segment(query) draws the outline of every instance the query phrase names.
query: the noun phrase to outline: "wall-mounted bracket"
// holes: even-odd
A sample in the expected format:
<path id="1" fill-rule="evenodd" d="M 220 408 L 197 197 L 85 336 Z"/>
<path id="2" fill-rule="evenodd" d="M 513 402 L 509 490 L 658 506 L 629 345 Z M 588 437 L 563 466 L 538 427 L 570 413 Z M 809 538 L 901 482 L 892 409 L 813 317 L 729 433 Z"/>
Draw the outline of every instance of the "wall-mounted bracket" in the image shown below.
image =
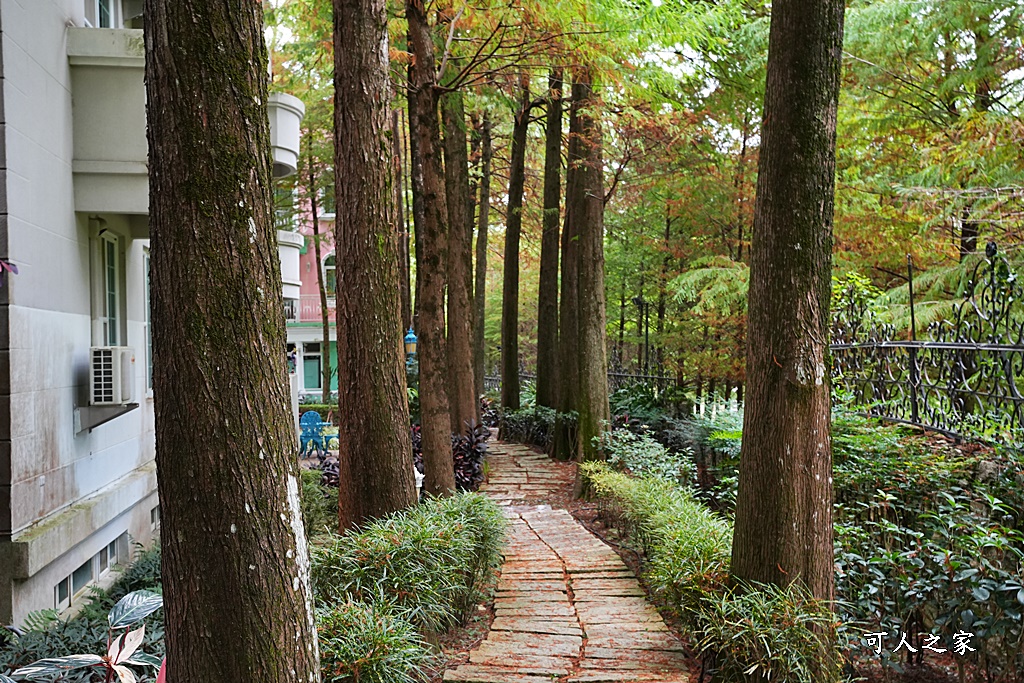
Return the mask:
<path id="1" fill-rule="evenodd" d="M 74 412 L 74 431 L 76 435 L 83 431 L 92 429 L 139 407 L 139 403 L 131 403 L 123 405 L 93 406 L 75 407 Z"/>

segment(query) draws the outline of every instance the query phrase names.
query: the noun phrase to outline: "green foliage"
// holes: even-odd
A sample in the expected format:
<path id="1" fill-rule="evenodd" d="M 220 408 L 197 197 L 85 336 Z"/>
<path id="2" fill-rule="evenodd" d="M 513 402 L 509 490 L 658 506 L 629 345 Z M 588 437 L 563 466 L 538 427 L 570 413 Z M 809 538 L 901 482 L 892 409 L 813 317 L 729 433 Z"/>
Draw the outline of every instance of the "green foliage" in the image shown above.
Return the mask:
<path id="1" fill-rule="evenodd" d="M 501 435 L 504 440 L 534 445 L 544 449 L 549 448 L 552 442 L 557 414 L 554 409 L 543 406 L 536 405 L 503 413 L 501 420 Z"/>
<path id="2" fill-rule="evenodd" d="M 653 590 L 677 615 L 704 657 L 712 657 L 722 680 L 745 681 L 744 675 L 758 673 L 768 680 L 809 680 L 808 670 L 825 672 L 818 680 L 839 680 L 839 664 L 828 637 L 838 627 L 828 606 L 813 602 L 797 585 L 784 589 L 760 584 L 730 585 L 729 578 L 732 527 L 675 483 L 651 477 L 636 478 L 611 470 L 605 463 L 583 463 L 581 469 L 606 509 L 622 525 L 643 553 L 647 563 L 646 580 Z"/>
<path id="3" fill-rule="evenodd" d="M 460 623 L 478 602 L 494 571 L 500 564 L 506 524 L 503 512 L 483 495 L 468 493 L 440 499 L 433 499 L 413 508 L 374 522 L 358 532 L 345 534 L 312 550 L 312 579 L 318 601 L 323 604 L 353 600 L 387 606 L 422 630 L 439 633 Z"/>
<path id="4" fill-rule="evenodd" d="M 158 544 L 148 549 L 137 546 L 131 564 L 124 568 L 109 588 L 105 590 L 94 589 L 90 600 L 78 613 L 79 618 L 95 621 L 103 620 L 118 601 L 130 593 L 138 591 L 162 592 L 161 577 L 161 551 Z M 156 616 L 162 620 L 162 612 Z"/>
<path id="5" fill-rule="evenodd" d="M 161 609 L 163 600 L 160 594 L 145 590 L 129 592 L 115 602 L 109 612 L 100 619 L 79 617 L 68 620 L 44 620 L 44 628 L 13 637 L 0 651 L 0 670 L 19 680 L 58 681 L 65 683 L 96 683 L 125 678 L 116 669 L 123 669 L 140 681 L 149 681 L 161 662 L 163 646 L 162 618 L 135 628 L 140 622 Z M 116 653 L 108 659 L 104 657 L 108 652 Z"/>
<path id="6" fill-rule="evenodd" d="M 322 472 L 317 469 L 302 470 L 301 477 L 301 509 L 306 536 L 312 539 L 332 532 L 338 528 L 338 489 L 334 487 L 321 485 Z"/>
<path id="7" fill-rule="evenodd" d="M 426 644 L 411 623 L 387 608 L 377 604 L 346 601 L 318 611 L 317 622 L 323 683 L 411 683 L 424 680 L 418 673 L 430 660 L 431 656 Z"/>
<path id="8" fill-rule="evenodd" d="M 673 453 L 647 433 L 639 433 L 624 429 L 608 429 L 595 439 L 595 445 L 605 453 L 608 463 L 617 469 L 639 476 L 647 476 L 686 485 L 692 480 L 694 469 L 693 464 L 687 455 Z"/>

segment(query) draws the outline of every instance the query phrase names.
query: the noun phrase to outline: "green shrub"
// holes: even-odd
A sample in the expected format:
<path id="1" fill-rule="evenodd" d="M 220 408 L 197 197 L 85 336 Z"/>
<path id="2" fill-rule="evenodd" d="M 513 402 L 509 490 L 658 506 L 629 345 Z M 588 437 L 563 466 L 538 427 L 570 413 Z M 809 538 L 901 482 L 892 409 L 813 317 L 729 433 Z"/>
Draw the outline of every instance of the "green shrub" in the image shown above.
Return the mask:
<path id="1" fill-rule="evenodd" d="M 337 487 L 321 486 L 321 473 L 319 469 L 302 470 L 301 477 L 301 508 L 304 525 L 307 537 L 312 538 L 320 537 L 337 529 L 338 525 L 338 491 Z"/>
<path id="2" fill-rule="evenodd" d="M 430 659 L 430 654 L 420 635 L 411 623 L 387 609 L 378 605 L 346 601 L 325 610 L 318 611 L 317 624 L 322 675 L 324 683 L 411 683 L 424 680 L 417 673 Z"/>
<path id="3" fill-rule="evenodd" d="M 501 420 L 501 438 L 507 441 L 534 445 L 547 450 L 552 443 L 557 415 L 555 410 L 547 407 L 534 405 L 529 407 L 503 413 Z"/>
<path id="4" fill-rule="evenodd" d="M 313 584 L 318 600 L 323 603 L 353 600 L 388 605 L 419 628 L 430 632 L 441 632 L 461 622 L 481 597 L 481 591 L 494 571 L 500 564 L 506 521 L 500 508 L 480 494 L 467 493 L 433 500 L 374 522 L 358 532 L 336 538 L 313 550 Z"/>
<path id="5" fill-rule="evenodd" d="M 608 463 L 617 469 L 623 470 L 638 476 L 649 476 L 685 485 L 691 481 L 694 473 L 694 466 L 688 454 L 677 454 L 673 453 L 647 433 L 639 433 L 624 429 L 605 430 L 596 440 L 596 445 L 606 453 Z"/>
<path id="6" fill-rule="evenodd" d="M 830 639 L 838 627 L 830 610 L 808 598 L 797 585 L 783 589 L 763 584 L 729 585 L 732 527 L 677 484 L 652 477 L 635 478 L 610 469 L 606 463 L 584 463 L 581 470 L 608 511 L 613 512 L 639 547 L 648 563 L 645 578 L 655 594 L 679 615 L 683 627 L 698 645 L 703 657 L 711 659 L 722 680 L 749 680 L 743 676 L 757 673 L 767 680 L 806 681 L 810 670 L 823 671 L 818 681 L 839 680 L 838 660 Z"/>
<path id="7" fill-rule="evenodd" d="M 108 590 L 94 590 L 91 601 L 72 619 L 49 619 L 37 613 L 35 618 L 26 621 L 24 636 L 11 635 L 7 642 L 0 647 L 0 674 L 7 674 L 16 669 L 43 659 L 63 657 L 84 653 L 103 653 L 107 650 L 108 622 L 107 615 L 112 607 L 124 596 L 137 590 L 160 592 L 160 549 L 156 547 L 148 550 L 137 549 L 133 563 L 125 568 Z M 147 618 L 142 650 L 159 657 L 164 653 L 163 611 L 159 610 Z M 94 667 L 67 672 L 59 680 L 63 683 L 98 683 L 105 680 L 104 672 Z M 155 679 L 156 672 L 145 668 L 137 668 L 139 683 L 147 683 Z"/>

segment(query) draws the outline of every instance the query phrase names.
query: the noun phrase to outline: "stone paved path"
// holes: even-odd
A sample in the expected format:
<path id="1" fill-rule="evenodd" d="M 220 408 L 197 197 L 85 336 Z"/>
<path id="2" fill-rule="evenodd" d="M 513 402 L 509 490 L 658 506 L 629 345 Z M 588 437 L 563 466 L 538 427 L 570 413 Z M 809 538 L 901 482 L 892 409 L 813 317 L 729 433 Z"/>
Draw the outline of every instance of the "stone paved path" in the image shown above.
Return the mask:
<path id="1" fill-rule="evenodd" d="M 443 680 L 455 683 L 588 683 L 634 682 L 639 683 L 685 683 L 689 680 L 680 643 L 667 628 L 657 611 L 648 604 L 634 575 L 613 550 L 575 521 L 567 511 L 536 503 L 571 485 L 566 469 L 522 446 L 491 442 L 488 458 L 490 471 L 487 484 L 481 489 L 505 507 L 511 521 L 510 542 L 497 588 L 495 603 L 496 616 L 486 640 L 470 653 L 470 662 L 447 671 Z"/>

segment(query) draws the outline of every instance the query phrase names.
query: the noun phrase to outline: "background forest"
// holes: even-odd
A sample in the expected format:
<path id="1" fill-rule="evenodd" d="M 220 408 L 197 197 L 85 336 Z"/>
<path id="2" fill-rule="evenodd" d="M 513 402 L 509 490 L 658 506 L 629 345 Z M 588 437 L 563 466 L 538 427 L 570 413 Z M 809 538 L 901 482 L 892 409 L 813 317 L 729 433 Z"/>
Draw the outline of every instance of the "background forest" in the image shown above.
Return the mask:
<path id="1" fill-rule="evenodd" d="M 520 364 L 527 373 L 536 371 L 544 184 L 545 115 L 550 73 L 583 54 L 594 67 L 604 130 L 607 334 L 610 370 L 678 376 L 693 396 L 743 387 L 745 300 L 767 50 L 768 2 L 730 1 L 715 3 L 545 3 L 520 2 L 438 5 L 431 16 L 442 85 L 461 95 L 471 144 L 471 187 L 478 192 L 482 171 L 480 137 L 489 121 L 493 148 L 484 328 L 487 375 L 498 375 L 502 282 L 508 256 L 504 244 L 514 121 L 524 102 L 531 105 L 526 141 L 521 238 L 518 251 Z M 962 295 L 966 268 L 990 240 L 1013 262 L 1020 263 L 1024 161 L 1022 9 L 1019 3 L 972 0 L 927 1 L 858 0 L 848 3 L 838 127 L 834 275 L 877 299 L 904 331 L 907 327 L 907 254 L 917 274 L 918 328 L 948 313 L 948 303 Z M 295 177 L 297 207 L 306 207 L 314 194 L 329 206 L 332 194 L 330 8 L 325 0 L 282 1 L 272 17 L 275 82 L 306 100 L 307 168 Z M 406 50 L 402 7 L 393 7 L 391 59 L 401 149 L 407 149 L 404 87 L 410 55 Z M 411 227 L 411 209 L 401 217 Z"/>

